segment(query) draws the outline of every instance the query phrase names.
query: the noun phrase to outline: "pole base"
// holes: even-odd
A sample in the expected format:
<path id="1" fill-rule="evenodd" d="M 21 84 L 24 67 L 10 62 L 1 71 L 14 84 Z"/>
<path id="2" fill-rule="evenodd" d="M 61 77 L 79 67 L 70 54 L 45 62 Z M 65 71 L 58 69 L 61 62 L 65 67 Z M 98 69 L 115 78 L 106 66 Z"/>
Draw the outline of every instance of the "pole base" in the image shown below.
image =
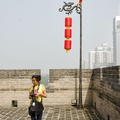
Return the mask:
<path id="1" fill-rule="evenodd" d="M 78 109 L 83 109 L 83 105 L 79 105 L 78 103 L 77 108 Z"/>

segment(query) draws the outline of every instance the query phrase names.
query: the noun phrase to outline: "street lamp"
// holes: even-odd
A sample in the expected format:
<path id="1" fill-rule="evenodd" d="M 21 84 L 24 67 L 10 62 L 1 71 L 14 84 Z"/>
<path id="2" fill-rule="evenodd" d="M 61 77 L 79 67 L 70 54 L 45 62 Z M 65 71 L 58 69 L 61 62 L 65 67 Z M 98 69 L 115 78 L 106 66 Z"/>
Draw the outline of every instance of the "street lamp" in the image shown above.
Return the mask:
<path id="1" fill-rule="evenodd" d="M 82 0 L 79 0 L 79 3 L 77 5 L 73 6 L 74 4 L 75 3 L 71 2 L 66 3 L 65 1 L 63 7 L 59 9 L 60 12 L 65 11 L 67 15 L 68 14 L 69 16 L 69 13 L 70 15 L 75 8 L 76 12 L 76 13 L 80 14 L 80 59 L 79 74 L 79 100 L 77 106 L 78 108 L 82 109 L 83 108 L 82 103 Z"/>

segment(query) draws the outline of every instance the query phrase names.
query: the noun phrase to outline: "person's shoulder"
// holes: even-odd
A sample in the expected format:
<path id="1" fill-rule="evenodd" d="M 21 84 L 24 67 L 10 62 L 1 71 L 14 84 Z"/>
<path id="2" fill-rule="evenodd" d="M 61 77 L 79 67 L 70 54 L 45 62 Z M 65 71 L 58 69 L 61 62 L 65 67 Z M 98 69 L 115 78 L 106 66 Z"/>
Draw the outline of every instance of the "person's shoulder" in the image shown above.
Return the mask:
<path id="1" fill-rule="evenodd" d="M 46 87 L 42 84 L 39 84 L 43 87 Z"/>
<path id="2" fill-rule="evenodd" d="M 29 88 L 33 88 L 33 86 L 32 86 Z"/>
<path id="3" fill-rule="evenodd" d="M 32 86 L 28 89 L 32 90 L 33 88 L 33 86 Z"/>
<path id="4" fill-rule="evenodd" d="M 45 87 L 42 83 L 41 85 L 43 90 L 45 90 Z"/>

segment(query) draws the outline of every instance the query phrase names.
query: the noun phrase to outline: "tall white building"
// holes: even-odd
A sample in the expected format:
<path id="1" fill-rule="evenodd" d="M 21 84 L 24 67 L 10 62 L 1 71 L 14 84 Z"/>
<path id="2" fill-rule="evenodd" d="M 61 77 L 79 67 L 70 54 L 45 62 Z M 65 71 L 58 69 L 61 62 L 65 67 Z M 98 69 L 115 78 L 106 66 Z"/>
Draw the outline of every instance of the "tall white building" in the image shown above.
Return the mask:
<path id="1" fill-rule="evenodd" d="M 103 43 L 101 47 L 98 47 L 94 50 L 96 51 L 90 51 L 89 56 L 89 60 L 90 64 L 89 62 L 90 66 L 89 67 L 90 69 L 102 67 L 112 66 L 113 64 L 113 55 L 112 48 L 110 47 L 108 47 L 107 43 Z"/>
<path id="2" fill-rule="evenodd" d="M 116 16 L 113 20 L 113 56 L 114 54 L 113 59 L 114 65 L 120 65 L 120 16 Z"/>
<path id="3" fill-rule="evenodd" d="M 93 66 L 95 62 L 95 51 L 90 51 L 89 54 L 89 68 L 91 69 L 95 67 Z"/>
<path id="4" fill-rule="evenodd" d="M 89 60 L 84 60 L 84 69 L 89 69 Z"/>

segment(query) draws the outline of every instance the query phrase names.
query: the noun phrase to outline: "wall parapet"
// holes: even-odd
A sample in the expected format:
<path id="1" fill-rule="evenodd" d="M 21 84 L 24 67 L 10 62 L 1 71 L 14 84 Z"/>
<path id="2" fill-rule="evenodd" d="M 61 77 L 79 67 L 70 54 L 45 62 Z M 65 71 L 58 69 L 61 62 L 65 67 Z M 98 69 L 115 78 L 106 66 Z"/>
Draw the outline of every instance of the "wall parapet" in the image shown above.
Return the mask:
<path id="1" fill-rule="evenodd" d="M 93 105 L 104 118 L 106 120 L 107 120 L 107 116 L 111 117 L 110 118 L 110 120 L 119 120 L 120 118 L 120 66 L 114 66 L 110 67 L 94 69 L 93 72 L 93 78 L 92 76 L 93 84 Z"/>
<path id="2" fill-rule="evenodd" d="M 107 120 L 109 115 L 110 120 L 119 120 L 120 118 L 120 66 L 115 66 L 111 67 L 94 69 L 93 70 L 89 69 L 82 70 L 82 100 L 83 106 L 91 107 L 95 107 L 98 112 L 103 116 L 105 120 Z M 47 99 L 44 99 L 44 104 L 47 105 L 71 105 L 73 101 L 77 103 L 79 94 L 79 70 L 77 69 L 50 69 L 50 84 L 49 82 L 50 87 L 48 88 L 47 89 L 47 95 L 48 95 Z M 18 101 L 18 106 L 24 106 L 29 104 L 28 94 L 28 90 L 31 86 L 31 76 L 34 74 L 40 74 L 40 70 L 36 69 L 34 70 L 30 69 L 30 70 L 25 69 L 23 70 L 0 70 L 0 106 L 5 106 L 11 107 L 11 101 Z M 7 99 L 7 102 L 3 101 Z"/>
<path id="3" fill-rule="evenodd" d="M 102 86 L 103 85 L 104 85 L 105 82 L 112 87 L 110 88 L 113 89 L 115 91 L 120 91 L 120 66 L 113 66 L 111 67 L 101 68 L 93 69 L 93 75 L 92 76 L 94 80 L 95 80 L 95 79 L 100 81 Z"/>
<path id="4" fill-rule="evenodd" d="M 22 79 L 31 78 L 32 75 L 36 74 L 40 74 L 40 70 L 38 69 L 1 69 L 0 72 L 0 79 L 18 79 L 16 78 Z"/>
<path id="5" fill-rule="evenodd" d="M 0 70 L 0 106 L 11 107 L 12 107 L 13 100 L 14 101 L 18 101 L 16 102 L 18 107 L 24 106 L 28 106 L 29 104 L 29 98 L 28 100 L 29 93 L 29 89 L 32 85 L 31 78 L 31 76 L 36 74 L 40 75 L 41 73 L 42 72 L 38 69 L 20 69 L 10 70 L 6 69 L 8 70 L 3 69 L 5 70 Z"/>

